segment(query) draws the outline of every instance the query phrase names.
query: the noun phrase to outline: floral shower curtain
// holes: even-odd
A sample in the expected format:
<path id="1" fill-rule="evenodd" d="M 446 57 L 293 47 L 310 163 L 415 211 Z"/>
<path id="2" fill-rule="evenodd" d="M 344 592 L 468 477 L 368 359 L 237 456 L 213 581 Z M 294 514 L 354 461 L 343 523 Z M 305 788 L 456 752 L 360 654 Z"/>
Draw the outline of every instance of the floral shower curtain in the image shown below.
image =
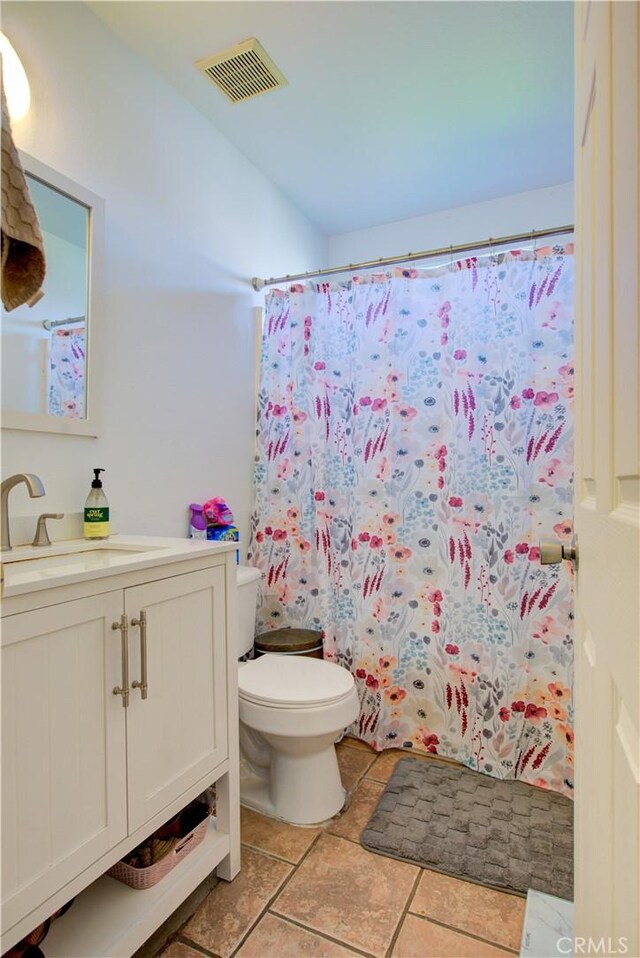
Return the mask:
<path id="1" fill-rule="evenodd" d="M 540 567 L 538 539 L 551 536 L 565 543 L 572 536 L 572 245 L 463 260 L 431 270 L 402 269 L 356 276 L 344 284 L 313 283 L 270 292 L 266 306 L 257 435 L 256 500 L 249 559 L 265 573 L 258 631 L 289 625 L 324 630 L 325 656 L 351 669 L 358 687 L 362 710 L 351 732 L 379 749 L 401 746 L 448 756 L 482 772 L 572 794 L 572 573 L 568 565 Z"/>
<path id="2" fill-rule="evenodd" d="M 85 386 L 86 330 L 84 326 L 63 329 L 55 329 L 51 332 L 48 367 L 48 414 L 73 419 L 82 419 L 85 415 Z"/>

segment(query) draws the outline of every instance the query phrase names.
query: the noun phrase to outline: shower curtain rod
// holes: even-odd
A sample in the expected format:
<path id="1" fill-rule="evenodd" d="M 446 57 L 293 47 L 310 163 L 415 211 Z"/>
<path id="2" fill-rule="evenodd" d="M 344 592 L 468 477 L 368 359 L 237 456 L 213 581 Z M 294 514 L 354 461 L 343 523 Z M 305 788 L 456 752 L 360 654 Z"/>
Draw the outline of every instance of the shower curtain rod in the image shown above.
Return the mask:
<path id="1" fill-rule="evenodd" d="M 325 276 L 356 270 L 411 262 L 451 254 L 469 252 L 484 247 L 497 246 L 527 240 L 535 240 L 539 238 L 573 232 L 574 226 L 570 224 L 565 226 L 552 228 L 538 231 L 532 230 L 527 233 L 514 234 L 461 245 L 455 245 L 413 253 L 408 253 L 402 256 L 390 257 L 342 266 L 323 269 L 313 272 L 308 272 L 265 279 L 254 277 L 251 282 L 253 287 L 257 292 L 266 287 L 279 283 Z"/>
<path id="2" fill-rule="evenodd" d="M 70 317 L 65 319 L 52 321 L 50 320 L 43 320 L 42 325 L 47 330 L 51 330 L 58 327 L 71 324 L 84 323 L 86 319 L 85 315 L 76 317 Z"/>

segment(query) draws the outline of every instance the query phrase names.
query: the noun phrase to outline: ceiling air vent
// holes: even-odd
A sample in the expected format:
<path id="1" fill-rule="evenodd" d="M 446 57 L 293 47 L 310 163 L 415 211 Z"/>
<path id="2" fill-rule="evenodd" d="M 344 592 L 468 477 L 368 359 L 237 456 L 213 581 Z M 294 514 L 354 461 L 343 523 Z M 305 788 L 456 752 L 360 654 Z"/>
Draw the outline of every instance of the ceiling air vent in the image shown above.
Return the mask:
<path id="1" fill-rule="evenodd" d="M 232 103 L 237 103 L 286 85 L 287 81 L 260 44 L 255 38 L 251 38 L 218 54 L 195 61 L 195 67 L 220 89 Z"/>

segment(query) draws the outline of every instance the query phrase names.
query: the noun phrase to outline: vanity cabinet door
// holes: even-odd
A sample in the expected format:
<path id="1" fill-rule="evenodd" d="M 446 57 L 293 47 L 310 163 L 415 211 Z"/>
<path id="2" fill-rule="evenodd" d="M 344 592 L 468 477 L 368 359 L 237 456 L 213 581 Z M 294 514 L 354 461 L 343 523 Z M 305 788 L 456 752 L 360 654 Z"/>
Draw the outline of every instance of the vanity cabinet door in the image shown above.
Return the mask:
<path id="1" fill-rule="evenodd" d="M 129 620 L 130 682 L 143 681 L 143 644 L 146 631 L 146 699 L 139 688 L 131 688 L 130 706 L 127 710 L 127 746 L 130 833 L 151 818 L 215 769 L 228 755 L 226 719 L 225 570 L 219 567 L 177 576 L 125 590 L 125 607 Z"/>
<path id="2" fill-rule="evenodd" d="M 119 591 L 3 618 L 1 644 L 2 688 L 2 858 L 3 924 L 6 930 L 127 836 L 125 714 L 121 697 L 113 694 L 113 688 L 122 684 L 121 632 L 112 631 L 112 622 L 120 621 L 123 594 Z"/>

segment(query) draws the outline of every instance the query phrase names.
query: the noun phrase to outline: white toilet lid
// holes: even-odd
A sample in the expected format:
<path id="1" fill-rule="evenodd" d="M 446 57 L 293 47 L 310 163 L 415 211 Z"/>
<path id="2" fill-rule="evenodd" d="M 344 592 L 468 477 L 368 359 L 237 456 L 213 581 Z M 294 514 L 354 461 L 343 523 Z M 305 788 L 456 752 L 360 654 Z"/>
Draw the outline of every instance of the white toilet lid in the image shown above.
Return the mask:
<path id="1" fill-rule="evenodd" d="M 306 707 L 332 703 L 343 698 L 354 689 L 354 681 L 351 673 L 339 665 L 312 657 L 289 655 L 266 654 L 244 664 L 238 673 L 239 694 L 243 699 L 275 707 Z"/>

